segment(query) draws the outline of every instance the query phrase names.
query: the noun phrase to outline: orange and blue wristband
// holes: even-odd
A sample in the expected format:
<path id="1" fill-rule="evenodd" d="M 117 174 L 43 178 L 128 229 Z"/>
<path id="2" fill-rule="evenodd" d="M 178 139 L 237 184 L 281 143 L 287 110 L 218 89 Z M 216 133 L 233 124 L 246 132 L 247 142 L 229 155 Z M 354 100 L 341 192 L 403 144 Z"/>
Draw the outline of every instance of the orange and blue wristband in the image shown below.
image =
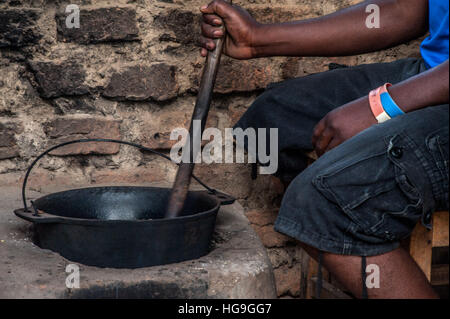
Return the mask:
<path id="1" fill-rule="evenodd" d="M 392 98 L 387 90 L 392 84 L 388 83 L 370 92 L 369 97 L 370 106 L 373 114 L 377 120 L 380 124 L 385 122 L 395 117 L 405 114 L 395 102 Z"/>
<path id="2" fill-rule="evenodd" d="M 381 103 L 386 113 L 392 118 L 405 114 L 402 110 L 395 102 L 390 95 L 388 91 L 388 88 L 393 85 L 389 83 L 386 83 L 381 89 L 381 96 L 380 94 Z"/>
<path id="3" fill-rule="evenodd" d="M 381 87 L 370 92 L 369 97 L 370 106 L 373 114 L 377 120 L 380 124 L 387 121 L 391 119 L 391 118 L 385 111 L 381 103 L 380 94 L 381 96 Z"/>

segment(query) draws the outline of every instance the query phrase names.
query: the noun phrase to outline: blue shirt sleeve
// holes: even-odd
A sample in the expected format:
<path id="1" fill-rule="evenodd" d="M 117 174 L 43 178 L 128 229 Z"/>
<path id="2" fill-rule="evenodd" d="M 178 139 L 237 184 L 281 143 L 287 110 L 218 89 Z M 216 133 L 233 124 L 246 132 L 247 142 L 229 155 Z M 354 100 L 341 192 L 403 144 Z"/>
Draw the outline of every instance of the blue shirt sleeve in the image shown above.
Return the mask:
<path id="1" fill-rule="evenodd" d="M 432 68 L 441 64 L 449 59 L 449 0 L 429 0 L 429 16 L 430 28 L 429 30 L 430 34 L 423 42 L 421 46 L 421 53 L 427 67 L 428 68 Z"/>

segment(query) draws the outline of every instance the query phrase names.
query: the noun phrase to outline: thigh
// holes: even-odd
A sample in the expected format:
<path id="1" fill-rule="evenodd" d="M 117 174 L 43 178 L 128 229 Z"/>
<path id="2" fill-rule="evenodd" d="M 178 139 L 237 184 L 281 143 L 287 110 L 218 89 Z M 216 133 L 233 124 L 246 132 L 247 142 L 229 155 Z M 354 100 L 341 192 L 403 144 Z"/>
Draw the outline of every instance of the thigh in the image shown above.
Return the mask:
<path id="1" fill-rule="evenodd" d="M 415 75 L 424 70 L 423 63 L 421 59 L 405 59 L 389 63 L 378 63 L 338 69 L 294 79 L 270 85 L 266 91 L 257 99 L 235 126 L 245 128 L 279 128 L 280 142 L 279 146 L 280 150 L 291 149 L 299 149 L 308 150 L 312 149 L 311 139 L 313 128 L 325 115 L 334 109 L 368 94 L 373 89 L 387 82 L 396 83 Z"/>
<path id="2" fill-rule="evenodd" d="M 308 76 L 270 85 L 266 91 L 253 104 L 235 126 L 243 129 L 252 128 L 265 128 L 267 133 L 266 139 L 267 143 L 266 148 L 271 154 L 278 153 L 279 161 L 279 168 L 276 175 L 284 181 L 289 182 L 305 169 L 308 161 L 303 151 L 312 150 L 312 133 L 315 126 L 325 115 L 334 109 L 368 94 L 370 90 L 387 82 L 396 83 L 415 75 L 424 70 L 422 60 L 416 59 L 405 59 L 390 63 L 382 63 L 343 68 Z M 278 149 L 270 150 L 269 128 L 277 128 L 279 137 Z"/>

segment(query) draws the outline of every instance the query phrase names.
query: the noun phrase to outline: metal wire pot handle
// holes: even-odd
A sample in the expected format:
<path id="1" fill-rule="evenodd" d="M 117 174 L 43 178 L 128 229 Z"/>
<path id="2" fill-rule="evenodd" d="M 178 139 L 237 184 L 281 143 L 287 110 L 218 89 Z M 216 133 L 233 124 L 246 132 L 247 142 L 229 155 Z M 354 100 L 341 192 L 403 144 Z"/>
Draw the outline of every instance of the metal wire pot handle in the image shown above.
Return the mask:
<path id="1" fill-rule="evenodd" d="M 145 147 L 141 145 L 129 142 L 119 140 L 107 139 L 80 139 L 59 144 L 50 148 L 38 156 L 32 163 L 28 168 L 25 176 L 22 188 L 22 197 L 24 208 L 24 212 L 30 212 L 28 209 L 26 195 L 26 187 L 30 173 L 34 167 L 39 161 L 41 159 L 49 153 L 56 149 L 72 144 L 93 142 L 112 143 L 121 144 L 130 146 L 152 153 L 168 160 L 174 163 L 170 157 L 164 154 L 149 148 Z M 219 199 L 224 200 L 228 199 L 229 202 L 232 198 L 231 197 L 223 194 L 209 187 L 197 177 L 194 175 L 191 176 L 201 185 L 212 195 L 218 194 Z M 31 204 L 33 205 L 33 201 Z"/>

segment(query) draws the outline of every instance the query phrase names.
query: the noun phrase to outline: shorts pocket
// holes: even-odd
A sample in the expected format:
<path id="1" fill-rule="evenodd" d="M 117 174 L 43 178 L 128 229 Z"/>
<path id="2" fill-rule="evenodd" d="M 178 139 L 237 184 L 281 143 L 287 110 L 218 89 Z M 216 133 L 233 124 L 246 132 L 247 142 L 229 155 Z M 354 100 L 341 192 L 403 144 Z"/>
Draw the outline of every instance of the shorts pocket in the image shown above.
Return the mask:
<path id="1" fill-rule="evenodd" d="M 419 190 L 410 180 L 407 173 L 401 166 L 392 161 L 389 155 L 389 148 L 386 146 L 383 152 L 358 160 L 346 161 L 346 165 L 334 165 L 332 169 L 315 178 L 312 182 L 316 187 L 326 198 L 339 206 L 365 234 L 389 241 L 396 241 L 408 236 L 422 215 L 422 200 Z M 404 148 L 404 152 L 411 151 Z"/>
<path id="2" fill-rule="evenodd" d="M 448 187 L 449 165 L 449 133 L 448 128 L 442 128 L 431 134 L 427 137 L 426 144 L 435 161 L 438 168 L 443 177 L 446 182 L 446 187 Z"/>

